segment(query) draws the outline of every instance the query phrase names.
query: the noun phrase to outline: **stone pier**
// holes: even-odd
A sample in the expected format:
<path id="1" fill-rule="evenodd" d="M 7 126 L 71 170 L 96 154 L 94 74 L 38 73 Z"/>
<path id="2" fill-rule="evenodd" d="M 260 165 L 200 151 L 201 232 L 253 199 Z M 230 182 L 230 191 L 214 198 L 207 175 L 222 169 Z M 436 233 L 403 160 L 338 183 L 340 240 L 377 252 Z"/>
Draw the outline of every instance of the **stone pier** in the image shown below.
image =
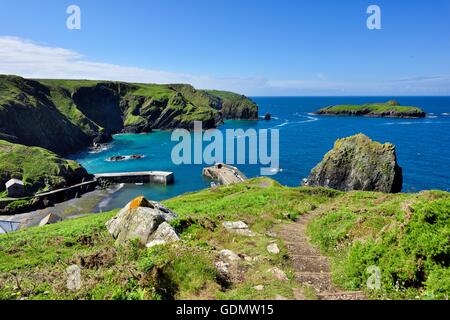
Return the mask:
<path id="1" fill-rule="evenodd" d="M 135 172 L 113 173 L 108 173 L 96 174 L 94 175 L 97 181 L 106 181 L 114 183 L 149 183 L 165 185 L 169 185 L 174 183 L 174 175 L 172 172 L 158 171 L 149 171 L 145 172 Z"/>

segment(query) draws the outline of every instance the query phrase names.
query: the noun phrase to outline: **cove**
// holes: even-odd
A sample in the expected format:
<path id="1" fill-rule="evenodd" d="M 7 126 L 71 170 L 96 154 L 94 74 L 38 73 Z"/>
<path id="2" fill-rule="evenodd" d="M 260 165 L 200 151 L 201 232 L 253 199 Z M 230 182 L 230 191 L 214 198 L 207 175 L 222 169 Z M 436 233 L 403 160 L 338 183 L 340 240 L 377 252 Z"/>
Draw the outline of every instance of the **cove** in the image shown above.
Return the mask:
<path id="1" fill-rule="evenodd" d="M 396 145 L 398 160 L 403 169 L 404 179 L 403 192 L 413 192 L 431 189 L 450 190 L 450 174 L 448 167 L 450 156 L 450 97 L 266 97 L 252 97 L 260 109 L 260 116 L 269 111 L 272 115 L 272 121 L 227 121 L 218 129 L 223 132 L 227 129 L 267 129 L 276 128 L 280 130 L 280 170 L 272 177 L 283 185 L 299 186 L 301 181 L 332 147 L 336 139 L 362 133 L 379 142 L 390 142 Z M 202 170 L 205 164 L 177 165 L 171 162 L 171 152 L 176 143 L 171 141 L 171 131 L 158 131 L 148 134 L 130 134 L 116 135 L 109 148 L 99 153 L 91 153 L 84 151 L 70 157 L 80 162 L 90 173 L 161 170 L 175 172 L 175 184 L 167 187 L 148 185 L 140 186 L 126 185 L 103 203 L 102 211 L 121 207 L 135 196 L 142 195 L 154 200 L 164 200 L 185 193 L 209 187 L 210 181 L 202 177 Z M 422 119 L 400 119 L 349 117 L 334 117 L 318 116 L 311 113 L 321 108 L 338 104 L 362 104 L 387 100 L 395 99 L 403 105 L 413 105 L 422 107 L 429 116 Z M 144 154 L 145 158 L 131 161 L 110 162 L 106 161 L 108 157 L 129 154 Z M 239 165 L 239 169 L 249 178 L 259 176 L 261 165 Z"/>

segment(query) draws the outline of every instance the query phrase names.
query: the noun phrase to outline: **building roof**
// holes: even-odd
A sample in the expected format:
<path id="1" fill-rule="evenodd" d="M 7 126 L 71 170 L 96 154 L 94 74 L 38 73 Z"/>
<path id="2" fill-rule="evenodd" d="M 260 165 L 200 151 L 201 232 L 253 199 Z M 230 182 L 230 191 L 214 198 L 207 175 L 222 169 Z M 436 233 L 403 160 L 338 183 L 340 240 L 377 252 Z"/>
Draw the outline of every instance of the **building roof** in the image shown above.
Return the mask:
<path id="1" fill-rule="evenodd" d="M 16 179 L 12 178 L 14 179 L 10 179 L 7 183 L 6 181 L 6 188 L 8 188 L 16 184 L 22 185 L 23 187 L 24 183 L 20 180 Z"/>

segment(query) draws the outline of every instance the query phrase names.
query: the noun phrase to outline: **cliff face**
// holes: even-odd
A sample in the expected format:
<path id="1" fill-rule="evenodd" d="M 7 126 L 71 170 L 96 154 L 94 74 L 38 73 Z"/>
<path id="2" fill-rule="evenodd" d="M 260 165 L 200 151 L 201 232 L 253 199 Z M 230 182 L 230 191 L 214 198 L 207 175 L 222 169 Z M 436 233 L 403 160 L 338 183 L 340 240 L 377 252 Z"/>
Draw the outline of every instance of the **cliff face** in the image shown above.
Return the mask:
<path id="1" fill-rule="evenodd" d="M 373 141 L 362 133 L 348 138 L 341 139 L 336 141 L 334 148 L 325 155 L 323 160 L 312 170 L 306 184 L 310 186 L 321 186 L 346 191 L 356 190 L 371 191 L 378 191 L 388 193 L 394 193 L 401 192 L 403 180 L 402 177 L 402 170 L 398 165 L 394 146 L 388 143 L 382 144 Z"/>
<path id="2" fill-rule="evenodd" d="M 206 92 L 212 96 L 212 97 L 216 97 L 217 109 L 221 110 L 224 119 L 234 119 L 238 120 L 241 119 L 258 120 L 258 108 L 256 104 L 251 100 L 244 96 L 230 92 L 211 90 Z"/>
<path id="3" fill-rule="evenodd" d="M 203 121 L 203 128 L 214 128 L 225 119 L 257 119 L 257 106 L 246 97 L 220 91 L 210 92 L 198 90 L 189 85 L 162 85 L 76 80 L 30 80 L 15 76 L 0 76 L 0 139 L 31 146 L 39 146 L 60 154 L 66 154 L 90 145 L 93 141 L 100 142 L 110 139 L 111 134 L 123 132 L 139 133 L 158 129 L 193 128 L 194 121 Z"/>

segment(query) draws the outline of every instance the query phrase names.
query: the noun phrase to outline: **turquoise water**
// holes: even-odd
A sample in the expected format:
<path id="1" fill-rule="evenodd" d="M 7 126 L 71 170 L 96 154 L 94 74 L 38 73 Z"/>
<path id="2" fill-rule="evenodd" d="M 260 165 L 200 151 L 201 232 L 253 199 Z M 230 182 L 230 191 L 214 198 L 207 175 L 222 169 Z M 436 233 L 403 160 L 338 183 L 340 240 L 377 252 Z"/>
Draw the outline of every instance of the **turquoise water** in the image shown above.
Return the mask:
<path id="1" fill-rule="evenodd" d="M 218 129 L 223 131 L 229 128 L 256 129 L 276 128 L 280 130 L 280 166 L 282 171 L 272 177 L 283 184 L 290 186 L 298 186 L 303 179 L 333 145 L 336 139 L 362 132 L 377 141 L 394 143 L 397 147 L 397 154 L 404 173 L 404 192 L 411 192 L 429 189 L 450 190 L 450 97 L 282 97 L 258 97 L 253 98 L 260 108 L 260 115 L 270 112 L 274 120 L 268 121 L 228 121 Z M 171 186 L 143 186 L 127 185 L 115 194 L 114 198 L 105 204 L 104 210 L 124 206 L 133 196 L 142 195 L 155 200 L 163 200 L 183 193 L 202 189 L 209 186 L 210 182 L 202 177 L 202 170 L 205 165 L 174 165 L 171 160 L 172 149 L 176 142 L 171 142 L 171 132 L 155 132 L 150 134 L 138 135 L 116 135 L 109 149 L 99 153 L 82 152 L 71 157 L 83 164 L 92 173 L 161 170 L 174 172 L 176 183 Z M 430 116 L 425 119 L 394 119 L 380 118 L 315 116 L 311 113 L 322 107 L 338 104 L 358 104 L 372 102 L 383 102 L 394 98 L 403 105 L 421 106 Z M 107 162 L 106 158 L 116 155 L 131 155 L 142 154 L 146 158 L 121 162 Z M 259 176 L 261 165 L 240 165 L 239 168 L 249 177 Z"/>

